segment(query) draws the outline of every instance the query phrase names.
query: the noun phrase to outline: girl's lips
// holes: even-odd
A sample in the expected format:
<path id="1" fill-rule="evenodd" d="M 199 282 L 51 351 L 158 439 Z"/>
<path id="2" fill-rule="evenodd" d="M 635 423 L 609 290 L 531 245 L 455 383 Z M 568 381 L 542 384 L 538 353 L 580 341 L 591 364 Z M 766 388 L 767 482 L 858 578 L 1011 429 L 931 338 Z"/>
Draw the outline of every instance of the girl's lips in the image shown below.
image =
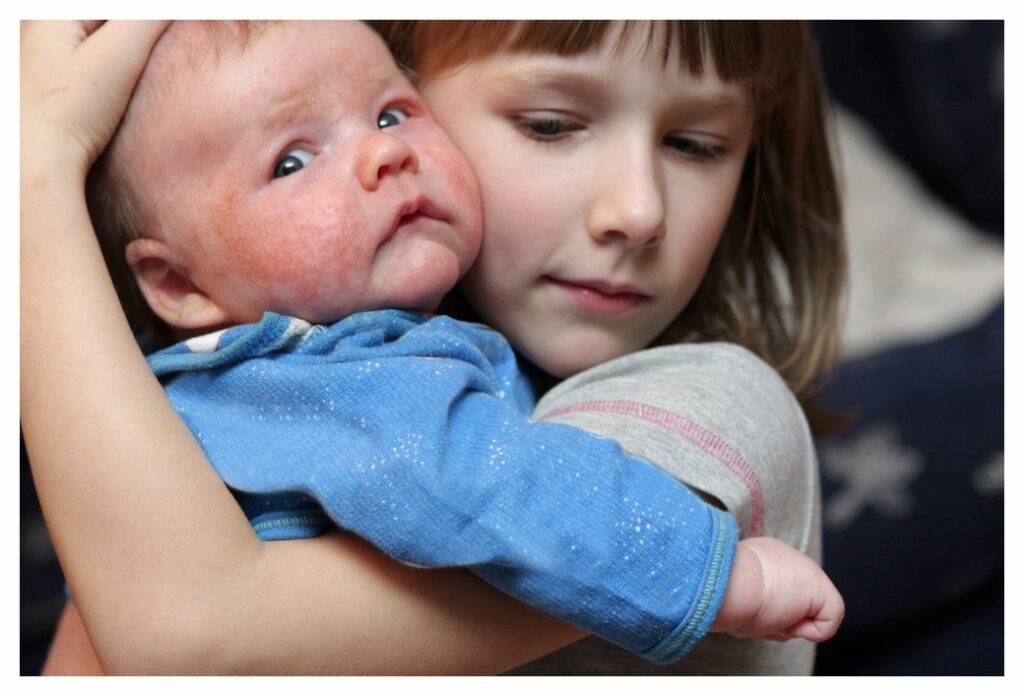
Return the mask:
<path id="1" fill-rule="evenodd" d="M 637 291 L 631 286 L 608 283 L 600 280 L 566 280 L 545 276 L 544 279 L 552 285 L 565 293 L 575 304 L 588 311 L 609 314 L 619 314 L 627 312 L 650 300 L 650 296 Z"/>

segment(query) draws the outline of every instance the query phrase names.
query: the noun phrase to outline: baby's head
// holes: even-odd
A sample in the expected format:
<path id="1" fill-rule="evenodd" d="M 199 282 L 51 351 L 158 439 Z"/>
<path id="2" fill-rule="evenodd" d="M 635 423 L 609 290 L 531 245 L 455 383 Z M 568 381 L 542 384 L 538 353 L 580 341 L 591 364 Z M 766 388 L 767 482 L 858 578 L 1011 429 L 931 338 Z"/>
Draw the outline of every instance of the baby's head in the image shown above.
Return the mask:
<path id="1" fill-rule="evenodd" d="M 477 187 L 466 161 L 431 117 L 377 35 L 359 22 L 208 23 L 182 21 L 171 26 L 155 48 L 117 135 L 89 178 L 90 209 L 114 276 L 133 278 L 154 317 L 181 334 L 257 320 L 264 310 L 293 315 L 314 322 L 330 322 L 356 311 L 387 307 L 432 310 L 470 265 L 480 244 L 481 220 Z M 144 327 L 144 318 L 134 315 L 136 328 Z"/>

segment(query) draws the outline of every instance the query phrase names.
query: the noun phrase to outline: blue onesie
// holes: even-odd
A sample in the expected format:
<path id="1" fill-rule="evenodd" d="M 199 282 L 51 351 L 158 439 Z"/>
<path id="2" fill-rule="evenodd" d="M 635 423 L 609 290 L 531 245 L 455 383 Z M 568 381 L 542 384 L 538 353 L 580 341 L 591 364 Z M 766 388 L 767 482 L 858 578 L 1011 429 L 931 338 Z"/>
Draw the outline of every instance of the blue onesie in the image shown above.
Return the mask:
<path id="1" fill-rule="evenodd" d="M 385 310 L 358 313 L 327 327 L 267 312 L 261 321 L 190 340 L 152 354 L 148 361 L 220 476 L 236 493 L 262 539 L 294 538 L 324 533 L 330 523 L 363 537 L 396 560 L 425 567 L 465 567 L 504 592 L 544 612 L 574 624 L 656 663 L 676 661 L 706 633 L 724 597 L 736 544 L 737 526 L 729 515 L 704 503 L 679 481 L 646 462 L 626 455 L 617 443 L 566 425 L 530 421 L 534 397 L 505 339 L 488 327 L 407 311 Z"/>

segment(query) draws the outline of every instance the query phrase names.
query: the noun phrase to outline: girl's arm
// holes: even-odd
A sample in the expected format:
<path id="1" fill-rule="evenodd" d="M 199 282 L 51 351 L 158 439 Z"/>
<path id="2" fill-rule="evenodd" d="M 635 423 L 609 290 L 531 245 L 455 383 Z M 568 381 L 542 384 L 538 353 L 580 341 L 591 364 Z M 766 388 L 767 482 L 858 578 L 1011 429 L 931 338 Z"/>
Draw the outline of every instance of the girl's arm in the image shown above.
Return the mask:
<path id="1" fill-rule="evenodd" d="M 73 602 L 67 602 L 58 622 L 53 641 L 41 671 L 42 676 L 94 676 L 103 674 L 99 661 L 93 649 L 80 614 Z"/>
<path id="2" fill-rule="evenodd" d="M 111 22 L 99 28 L 75 22 L 41 22 L 22 25 L 21 332 L 21 418 L 40 501 L 61 563 L 103 668 L 112 672 L 431 673 L 500 671 L 579 638 L 581 631 L 528 610 L 463 571 L 421 571 L 396 564 L 355 539 L 338 534 L 314 540 L 262 544 L 149 371 L 124 318 L 95 240 L 84 200 L 84 175 L 114 130 L 151 47 L 164 26 L 160 23 Z"/>
<path id="3" fill-rule="evenodd" d="M 421 571 L 391 562 L 358 539 L 340 534 L 326 545 L 341 561 L 334 575 L 325 579 L 326 591 L 305 574 L 301 559 L 310 541 L 273 542 L 296 546 L 298 565 L 293 571 L 308 582 L 298 583 L 310 596 L 314 622 L 300 620 L 293 604 L 280 605 L 269 595 L 270 607 L 251 607 L 255 621 L 247 627 L 251 642 L 232 647 L 209 666 L 209 671 L 254 674 L 266 673 L 337 674 L 495 674 L 556 649 L 582 636 L 580 631 L 524 607 L 467 574 L 456 571 Z M 62 616 L 42 674 L 46 675 L 95 675 L 104 673 L 75 605 L 69 601 Z M 281 620 L 298 625 L 290 652 L 265 637 L 282 633 Z M 313 596 L 319 591 L 338 594 L 337 582 L 348 588 L 340 611 L 328 604 L 318 604 Z M 172 672 L 199 671 L 203 665 L 177 666 Z M 325 633 L 315 641 L 301 638 L 307 632 Z M 307 646 L 301 654 L 292 654 L 300 644 Z M 329 653 L 324 651 L 321 644 L 331 642 Z"/>
<path id="4" fill-rule="evenodd" d="M 277 587 L 268 585 L 265 600 L 247 608 L 251 618 L 234 622 L 235 628 L 245 630 L 246 641 L 224 640 L 222 653 L 204 662 L 182 666 L 180 659 L 168 658 L 166 673 L 199 672 L 254 674 L 495 674 L 554 650 L 583 636 L 582 632 L 521 605 L 467 573 L 453 570 L 419 570 L 394 563 L 356 537 L 336 533 L 316 540 L 272 542 L 283 547 L 282 560 L 294 564 L 286 579 L 294 591 L 282 595 Z M 74 604 L 68 603 L 42 674 L 87 675 L 104 673 Z M 305 568 L 306 558 L 316 567 Z M 319 602 L 320 594 L 332 601 Z M 163 617 L 170 623 L 179 617 Z"/>

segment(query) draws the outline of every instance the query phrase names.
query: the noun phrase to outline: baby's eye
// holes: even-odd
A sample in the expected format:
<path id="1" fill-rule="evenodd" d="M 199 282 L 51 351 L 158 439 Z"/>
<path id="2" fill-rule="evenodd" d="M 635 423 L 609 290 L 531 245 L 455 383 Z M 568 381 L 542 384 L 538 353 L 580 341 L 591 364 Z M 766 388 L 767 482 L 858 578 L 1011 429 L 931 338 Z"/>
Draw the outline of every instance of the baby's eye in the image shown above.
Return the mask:
<path id="1" fill-rule="evenodd" d="M 517 115 L 512 118 L 513 126 L 526 136 L 532 139 L 542 141 L 554 141 L 572 132 L 579 131 L 585 127 L 581 124 L 567 119 L 553 118 L 539 118 Z"/>
<path id="2" fill-rule="evenodd" d="M 666 136 L 663 140 L 664 144 L 676 150 L 684 156 L 690 159 L 702 160 L 704 159 L 721 160 L 725 153 L 724 148 L 695 138 L 683 136 Z"/>
<path id="3" fill-rule="evenodd" d="M 312 159 L 313 155 L 307 151 L 300 148 L 292 148 L 274 165 L 272 178 L 278 178 L 290 175 L 305 167 Z"/>
<path id="4" fill-rule="evenodd" d="M 407 120 L 408 116 L 401 108 L 395 107 L 389 107 L 380 113 L 377 124 L 379 129 L 385 129 L 403 123 Z"/>

